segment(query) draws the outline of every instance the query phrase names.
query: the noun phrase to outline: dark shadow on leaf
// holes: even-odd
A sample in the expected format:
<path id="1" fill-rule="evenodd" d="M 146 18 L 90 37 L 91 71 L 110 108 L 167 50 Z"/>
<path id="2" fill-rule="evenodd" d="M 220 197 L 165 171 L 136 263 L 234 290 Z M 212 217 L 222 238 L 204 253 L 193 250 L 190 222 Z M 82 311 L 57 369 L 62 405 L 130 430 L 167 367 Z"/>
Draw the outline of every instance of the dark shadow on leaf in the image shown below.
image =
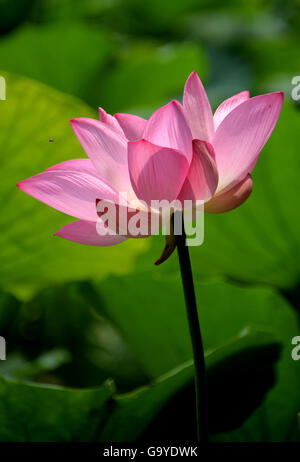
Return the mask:
<path id="1" fill-rule="evenodd" d="M 228 358 L 210 369 L 207 380 L 208 390 L 209 428 L 210 434 L 229 432 L 239 428 L 243 423 L 262 403 L 268 390 L 272 388 L 276 381 L 276 374 L 275 365 L 279 358 L 281 348 L 277 342 L 263 347 L 251 347 Z M 141 440 L 187 440 L 196 439 L 195 403 L 194 385 L 191 381 L 187 386 L 175 395 L 155 418 L 141 437 Z"/>

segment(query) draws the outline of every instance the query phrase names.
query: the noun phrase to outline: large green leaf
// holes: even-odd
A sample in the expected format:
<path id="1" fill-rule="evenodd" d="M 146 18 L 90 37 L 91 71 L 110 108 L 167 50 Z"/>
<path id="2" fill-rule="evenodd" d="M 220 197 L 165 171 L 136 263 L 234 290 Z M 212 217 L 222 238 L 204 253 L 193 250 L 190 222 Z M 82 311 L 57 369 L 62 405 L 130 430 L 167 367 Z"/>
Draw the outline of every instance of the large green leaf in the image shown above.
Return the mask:
<path id="1" fill-rule="evenodd" d="M 195 431 L 193 389 L 193 364 L 189 362 L 160 377 L 153 382 L 128 394 L 113 396 L 114 388 L 110 382 L 106 382 L 101 388 L 78 390 L 68 388 L 41 386 L 31 383 L 23 383 L 0 377 L 0 441 L 93 441 L 97 440 L 110 441 L 122 441 L 135 440 L 143 434 L 148 438 L 160 439 L 168 435 L 180 440 L 186 437 L 192 439 Z M 272 383 L 274 374 L 273 367 L 278 355 L 278 343 L 269 333 L 246 330 L 225 345 L 208 352 L 206 356 L 209 386 L 212 391 L 209 404 L 211 429 L 236 425 L 242 419 L 256 406 Z M 251 399 L 247 401 L 247 406 L 239 405 L 233 413 L 230 406 L 238 385 L 241 385 L 241 380 L 236 381 L 235 372 L 247 360 L 247 376 L 249 377 L 258 370 L 263 368 L 268 374 L 270 380 L 259 380 L 251 390 Z M 188 422 L 180 417 L 178 397 L 183 393 Z M 165 426 L 166 414 L 175 409 L 174 418 Z M 224 381 L 223 388 L 226 396 L 218 388 L 220 380 Z M 160 433 L 158 433 L 157 419 L 160 423 Z M 246 396 L 250 390 L 244 389 L 243 392 Z M 227 373 L 224 377 L 224 367 Z M 230 418 L 227 412 L 231 411 Z M 231 394 L 226 391 L 231 389 Z"/>
<path id="2" fill-rule="evenodd" d="M 285 300 L 273 291 L 263 288 L 248 289 L 228 284 L 195 284 L 199 306 L 199 313 L 205 348 L 213 348 L 225 342 L 246 326 L 251 325 L 270 330 L 276 334 L 285 347 L 278 368 L 278 379 L 276 385 L 268 395 L 264 403 L 245 424 L 250 440 L 264 440 L 265 431 L 261 423 L 262 415 L 270 440 L 286 440 L 290 428 L 293 428 L 295 417 L 299 409 L 299 397 L 300 375 L 298 365 L 290 357 L 290 340 L 298 333 L 297 317 Z M 118 326 L 136 358 L 152 376 L 156 377 L 190 358 L 191 352 L 180 279 L 158 280 L 156 271 L 122 278 L 111 278 L 100 286 L 100 292 L 103 303 L 101 310 Z M 253 384 L 257 378 L 252 377 Z M 121 300 L 119 293 L 123 294 Z"/>
<path id="3" fill-rule="evenodd" d="M 104 314 L 119 328 L 131 349 L 150 375 L 155 377 L 184 362 L 191 358 L 191 349 L 182 288 L 180 278 L 162 280 L 157 278 L 155 271 L 121 277 L 111 277 L 96 287 L 99 291 L 102 303 L 99 307 L 94 300 L 95 309 Z M 289 343 L 289 334 L 296 330 L 293 323 L 295 319 L 291 310 L 285 301 L 275 293 L 269 290 L 260 288 L 250 289 L 243 289 L 237 286 L 228 284 L 204 284 L 196 283 L 196 288 L 199 306 L 199 315 L 203 333 L 205 348 L 212 348 L 233 336 L 249 324 L 274 329 L 285 343 Z"/>
<path id="4" fill-rule="evenodd" d="M 96 386 L 108 377 L 113 378 L 119 390 L 128 391 L 148 381 L 147 376 L 135 359 L 118 331 L 118 326 L 115 326 L 104 317 L 97 314 L 85 293 L 91 286 L 87 283 L 69 283 L 64 285 L 41 290 L 33 299 L 22 304 L 18 313 L 14 315 L 15 320 L 13 329 L 5 331 L 0 322 L 0 330 L 7 340 L 7 344 L 11 346 L 10 351 L 21 351 L 30 361 L 30 368 L 34 371 L 36 363 L 42 355 L 48 355 L 50 350 L 58 348 L 65 350 L 71 355 L 73 361 L 50 376 L 44 377 L 38 377 L 39 380 L 48 381 L 73 387 L 87 387 Z M 19 341 L 13 350 L 12 348 L 15 337 Z M 98 299 L 97 304 L 102 303 Z"/>
<path id="5" fill-rule="evenodd" d="M 64 92 L 78 96 L 89 102 L 95 107 L 100 102 L 93 99 L 91 89 L 100 85 L 102 81 L 104 70 L 113 51 L 113 43 L 108 33 L 104 31 L 99 27 L 77 23 L 58 23 L 46 25 L 26 25 L 0 41 L 1 69 L 36 79 Z"/>
<path id="6" fill-rule="evenodd" d="M 163 282 L 155 279 L 155 271 L 151 272 L 137 273 L 131 276 L 119 278 L 115 277 L 107 278 L 101 285 L 94 287 L 99 290 L 101 302 L 100 306 L 96 296 L 93 302 L 95 309 L 101 314 L 103 314 L 117 326 L 134 355 L 144 367 L 149 376 L 156 377 L 190 359 L 192 355 L 186 319 L 184 301 L 181 286 L 179 279 Z"/>
<path id="7" fill-rule="evenodd" d="M 206 361 L 209 395 L 208 407 L 210 432 L 235 428 L 260 404 L 267 390 L 273 385 L 274 377 L 274 363 L 278 357 L 278 344 L 271 334 L 251 330 L 245 330 L 225 344 L 207 352 Z M 114 405 L 100 435 L 100 439 L 104 441 L 126 441 L 135 440 L 140 437 L 151 441 L 164 440 L 191 440 L 196 438 L 194 375 L 193 363 L 190 361 L 158 378 L 150 384 L 132 392 L 114 397 Z M 253 384 L 252 376 L 264 370 L 264 376 Z M 129 420 L 131 425 L 126 425 Z"/>
<path id="8" fill-rule="evenodd" d="M 9 442 L 39 442 L 48 441 L 59 442 L 82 441 L 92 441 L 97 438 L 99 427 L 106 415 L 106 406 L 114 391 L 113 385 L 109 382 L 105 383 L 101 387 L 93 389 L 79 390 L 37 385 L 33 384 L 17 382 L 0 377 L 0 441 Z"/>
<path id="9" fill-rule="evenodd" d="M 89 108 L 79 101 L 31 80 L 2 73 L 6 77 L 7 101 L 0 101 L 0 130 L 1 162 L 3 174 L 0 189 L 2 213 L 0 219 L 1 234 L 0 238 L 1 258 L 0 273 L 1 285 L 23 297 L 29 296 L 31 292 L 42 286 L 78 279 L 99 278 L 112 272 L 123 273 L 132 268 L 136 253 L 141 251 L 145 246 L 144 240 L 137 240 L 109 248 L 97 248 L 71 243 L 56 237 L 52 234 L 72 219 L 42 204 L 18 190 L 16 182 L 40 172 L 54 164 L 77 157 L 86 157 L 68 122 L 71 117 L 96 116 Z M 49 142 L 50 137 L 55 142 Z"/>

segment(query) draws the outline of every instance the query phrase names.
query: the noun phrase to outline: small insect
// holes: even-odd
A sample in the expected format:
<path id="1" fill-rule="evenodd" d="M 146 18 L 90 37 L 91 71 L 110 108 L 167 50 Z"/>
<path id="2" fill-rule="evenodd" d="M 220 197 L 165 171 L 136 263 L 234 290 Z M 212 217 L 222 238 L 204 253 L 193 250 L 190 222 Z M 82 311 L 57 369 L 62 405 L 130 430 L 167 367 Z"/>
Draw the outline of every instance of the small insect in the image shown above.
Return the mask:
<path id="1" fill-rule="evenodd" d="M 55 140 L 51 138 L 50 137 L 49 142 L 54 142 Z"/>

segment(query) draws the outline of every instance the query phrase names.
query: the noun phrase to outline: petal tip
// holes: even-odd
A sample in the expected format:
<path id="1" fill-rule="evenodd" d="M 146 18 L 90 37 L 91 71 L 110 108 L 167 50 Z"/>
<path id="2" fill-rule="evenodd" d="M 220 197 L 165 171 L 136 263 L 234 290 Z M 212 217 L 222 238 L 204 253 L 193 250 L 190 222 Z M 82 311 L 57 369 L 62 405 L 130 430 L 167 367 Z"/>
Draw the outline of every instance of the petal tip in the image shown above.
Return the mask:
<path id="1" fill-rule="evenodd" d="M 102 120 L 104 119 L 106 115 L 106 111 L 103 108 L 99 107 L 98 108 L 99 117 L 100 121 L 104 121 Z"/>
<path id="2" fill-rule="evenodd" d="M 64 226 L 57 231 L 52 234 L 52 236 L 65 238 L 64 233 L 65 228 L 69 225 L 68 224 Z"/>
<path id="3" fill-rule="evenodd" d="M 175 99 L 173 99 L 169 104 L 169 105 L 173 105 L 178 107 L 178 106 L 182 107 L 181 106 L 180 102 Z"/>
<path id="4" fill-rule="evenodd" d="M 71 120 L 70 118 L 70 122 L 69 120 L 71 126 L 74 131 L 75 131 L 75 129 L 79 126 L 81 118 L 72 118 Z"/>
<path id="5" fill-rule="evenodd" d="M 117 119 L 117 120 L 122 119 L 123 116 L 128 114 L 124 113 L 116 113 L 112 116 Z"/>
<path id="6" fill-rule="evenodd" d="M 201 89 L 203 86 L 201 79 L 198 73 L 194 70 L 195 71 L 192 71 L 186 81 L 185 85 L 185 89 L 187 89 L 191 87 L 189 86 L 200 85 Z"/>
<path id="7" fill-rule="evenodd" d="M 258 95 L 261 96 L 270 96 L 277 97 L 282 100 L 283 100 L 285 95 L 284 96 L 284 91 L 275 91 L 277 92 L 272 92 L 265 95 Z"/>
<path id="8" fill-rule="evenodd" d="M 104 123 L 100 121 L 90 117 L 76 117 L 78 118 L 74 118 L 70 119 L 70 123 L 72 127 L 75 126 L 77 126 L 83 123 L 95 123 L 96 125 L 98 124 L 102 124 Z"/>
<path id="9" fill-rule="evenodd" d="M 26 192 L 26 188 L 27 190 L 26 186 L 28 182 L 29 178 L 27 179 L 25 179 L 17 183 L 16 186 L 21 190 L 25 192 Z"/>
<path id="10" fill-rule="evenodd" d="M 250 91 L 248 90 L 243 90 L 245 91 L 241 91 L 240 94 L 240 95 L 244 95 L 248 97 L 249 99 L 250 97 Z"/>
<path id="11" fill-rule="evenodd" d="M 193 70 L 189 75 L 187 80 L 188 80 L 192 78 L 196 78 L 200 80 L 199 76 L 196 70 Z"/>

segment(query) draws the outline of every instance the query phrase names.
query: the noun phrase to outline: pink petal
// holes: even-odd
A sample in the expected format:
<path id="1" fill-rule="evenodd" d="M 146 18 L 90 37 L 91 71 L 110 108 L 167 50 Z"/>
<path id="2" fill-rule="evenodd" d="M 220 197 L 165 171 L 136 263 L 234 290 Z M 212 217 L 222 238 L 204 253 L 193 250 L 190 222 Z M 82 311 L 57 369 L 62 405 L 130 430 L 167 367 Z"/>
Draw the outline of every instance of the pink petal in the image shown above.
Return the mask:
<path id="1" fill-rule="evenodd" d="M 58 164 L 56 164 L 46 169 L 46 171 L 61 170 L 76 170 L 79 172 L 85 172 L 97 177 L 100 178 L 98 172 L 89 158 L 84 158 L 82 159 L 75 159 L 64 161 Z"/>
<path id="2" fill-rule="evenodd" d="M 118 113 L 114 115 L 114 116 L 122 128 L 124 133 L 126 137 L 129 141 L 134 141 L 142 138 L 144 129 L 147 122 L 146 120 L 138 116 L 130 114 L 122 113 Z"/>
<path id="3" fill-rule="evenodd" d="M 189 163 L 191 162 L 192 156 L 192 135 L 184 115 L 183 109 L 180 103 L 176 101 L 173 101 L 162 107 L 155 112 L 154 113 L 147 122 L 145 128 L 143 135 L 144 139 L 156 145 L 178 150 L 185 154 Z"/>
<path id="4" fill-rule="evenodd" d="M 97 218 L 95 203 L 96 198 L 100 196 L 113 201 L 118 202 L 118 193 L 101 179 L 92 165 L 86 159 L 76 159 L 59 164 L 39 174 L 24 180 L 20 182 L 17 186 L 23 191 L 44 203 L 62 212 L 72 216 L 86 220 L 96 220 Z"/>
<path id="5" fill-rule="evenodd" d="M 165 200 L 172 201 L 177 198 L 186 176 L 189 166 L 185 156 L 180 152 L 174 149 L 157 146 L 145 140 L 134 141 L 128 143 L 128 159 L 130 175 L 133 188 L 138 198 L 150 205 L 152 200 Z"/>
<path id="6" fill-rule="evenodd" d="M 230 112 L 236 107 L 243 102 L 249 99 L 249 91 L 243 91 L 223 101 L 216 110 L 213 119 L 214 117 L 214 122 L 215 130 L 218 130 L 217 129 L 220 124 L 229 113 Z"/>
<path id="7" fill-rule="evenodd" d="M 248 174 L 254 166 L 261 150 L 270 136 L 277 122 L 281 109 L 283 101 L 283 92 L 276 92 L 252 98 L 240 104 L 228 114 L 218 128 L 213 141 L 219 175 L 219 181 L 218 192 L 228 186 L 237 182 Z"/>
<path id="8" fill-rule="evenodd" d="M 120 196 L 118 192 L 102 178 L 101 178 L 91 160 L 87 158 L 82 159 L 75 159 L 64 161 L 48 168 L 46 171 L 61 170 L 65 170 L 78 171 L 79 174 L 84 173 L 84 172 L 95 177 L 100 180 L 102 185 L 107 186 L 109 191 L 112 191 L 111 199 L 115 201 L 124 205 L 127 205 L 128 202 L 121 196 Z M 99 188 L 98 191 L 99 193 Z"/>
<path id="9" fill-rule="evenodd" d="M 103 184 L 107 186 L 109 190 L 112 190 L 113 194 L 111 197 L 115 201 L 124 205 L 128 205 L 128 201 L 121 196 L 116 190 L 103 179 L 101 178 L 91 160 L 87 158 L 82 159 L 76 159 L 64 161 L 48 168 L 46 171 L 59 170 L 75 170 L 80 173 L 85 172 L 89 174 L 98 178 Z"/>
<path id="10" fill-rule="evenodd" d="M 234 209 L 242 204 L 249 196 L 252 190 L 253 181 L 250 175 L 246 175 L 248 176 L 242 181 L 226 192 L 215 195 L 210 201 L 205 204 L 205 212 L 212 213 L 221 213 L 229 211 Z"/>
<path id="11" fill-rule="evenodd" d="M 118 133 L 122 136 L 124 136 L 124 135 L 123 131 L 118 122 L 112 115 L 108 114 L 105 110 L 100 107 L 98 108 L 99 112 L 99 117 L 101 122 L 102 122 Z"/>
<path id="12" fill-rule="evenodd" d="M 211 142 L 214 134 L 214 125 L 211 107 L 204 88 L 200 79 L 196 72 L 192 72 L 188 78 L 185 85 L 183 99 L 183 104 L 186 116 L 194 139 L 198 139 Z"/>
<path id="13" fill-rule="evenodd" d="M 54 234 L 70 241 L 88 245 L 99 246 L 110 246 L 115 245 L 124 241 L 126 237 L 115 235 L 100 235 L 97 231 L 100 227 L 105 228 L 98 219 L 98 223 L 89 221 L 79 220 L 68 224 Z"/>
<path id="14" fill-rule="evenodd" d="M 161 218 L 159 214 L 154 212 L 150 209 L 142 210 L 134 207 L 121 205 L 102 199 L 97 199 L 96 204 L 97 214 L 114 233 L 123 236 L 134 238 L 146 237 L 157 233 L 161 226 Z M 152 215 L 156 215 L 155 219 Z"/>
<path id="15" fill-rule="evenodd" d="M 208 143 L 204 141 L 194 140 L 193 143 L 193 158 L 185 181 L 179 195 L 178 199 L 182 201 L 187 200 L 195 201 L 197 200 L 207 202 L 214 194 L 218 184 L 218 173 L 214 159 L 214 151 L 212 146 Z"/>
<path id="16" fill-rule="evenodd" d="M 100 176 L 103 178 L 117 190 L 121 192 L 129 192 L 131 187 L 128 169 L 127 154 L 127 142 L 125 136 L 122 136 L 100 121 L 88 118 L 71 119 L 72 127 L 77 137 L 83 148 L 95 166 Z"/>

